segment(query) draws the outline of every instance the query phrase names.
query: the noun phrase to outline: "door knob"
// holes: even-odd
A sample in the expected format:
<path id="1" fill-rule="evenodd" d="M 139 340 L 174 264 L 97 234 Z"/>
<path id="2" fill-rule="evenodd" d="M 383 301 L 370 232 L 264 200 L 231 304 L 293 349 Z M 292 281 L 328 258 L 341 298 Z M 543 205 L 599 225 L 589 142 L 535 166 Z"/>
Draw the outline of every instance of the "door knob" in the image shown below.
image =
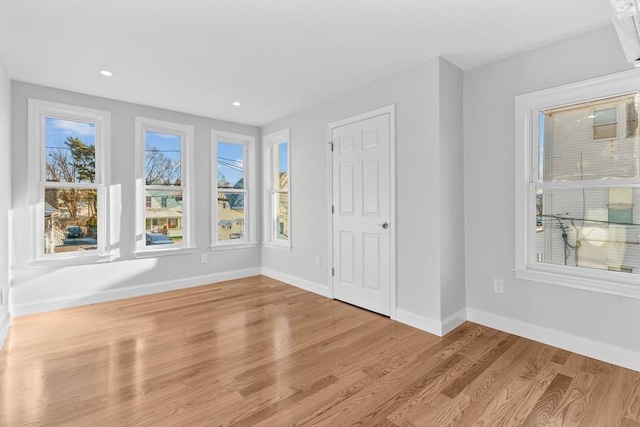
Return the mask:
<path id="1" fill-rule="evenodd" d="M 376 224 L 379 226 L 384 229 L 388 229 L 389 228 L 389 224 L 386 222 L 381 223 L 383 224 Z"/>

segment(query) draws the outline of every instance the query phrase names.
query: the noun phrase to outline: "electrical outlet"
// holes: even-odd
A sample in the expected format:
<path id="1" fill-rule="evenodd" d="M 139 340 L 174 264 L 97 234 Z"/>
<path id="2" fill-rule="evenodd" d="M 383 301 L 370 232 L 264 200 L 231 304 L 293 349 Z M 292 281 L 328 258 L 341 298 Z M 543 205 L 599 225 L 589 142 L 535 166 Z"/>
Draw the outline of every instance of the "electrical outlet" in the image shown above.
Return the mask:
<path id="1" fill-rule="evenodd" d="M 495 279 L 493 280 L 494 288 L 494 292 L 496 293 L 503 294 L 504 292 L 504 285 L 503 280 L 499 279 Z"/>
<path id="2" fill-rule="evenodd" d="M 315 259 L 315 267 L 317 268 L 321 267 L 321 258 L 320 256 L 316 256 Z"/>
<path id="3" fill-rule="evenodd" d="M 208 254 L 204 253 L 206 254 L 201 254 L 201 260 L 200 258 L 201 264 L 205 264 L 208 263 Z"/>

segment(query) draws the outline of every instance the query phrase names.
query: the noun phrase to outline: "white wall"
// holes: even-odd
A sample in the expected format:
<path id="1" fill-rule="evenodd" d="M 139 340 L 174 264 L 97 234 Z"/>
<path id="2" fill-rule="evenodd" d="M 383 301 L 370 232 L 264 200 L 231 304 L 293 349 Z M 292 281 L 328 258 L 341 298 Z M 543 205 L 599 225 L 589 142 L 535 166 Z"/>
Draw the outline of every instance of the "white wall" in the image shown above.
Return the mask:
<path id="1" fill-rule="evenodd" d="M 391 104 L 396 104 L 396 192 L 397 224 L 390 224 L 397 232 L 397 307 L 421 318 L 440 321 L 445 313 L 464 307 L 462 162 L 461 71 L 439 57 L 359 88 L 263 127 L 263 135 L 289 127 L 291 131 L 291 193 L 294 216 L 292 223 L 292 252 L 263 248 L 262 261 L 263 267 L 314 283 L 321 287 L 328 287 L 330 262 L 327 258 L 330 235 L 328 225 L 330 206 L 327 189 L 328 182 L 327 123 Z M 456 120 L 440 119 L 440 109 L 457 111 Z M 447 292 L 447 303 L 441 306 L 442 285 L 452 288 Z M 323 257 L 323 266 L 315 269 L 314 260 L 318 254 Z M 455 253 L 455 260 L 443 259 L 450 255 Z M 456 212 L 451 218 L 442 218 L 452 212 Z M 456 229 L 451 229 L 449 223 L 455 223 Z M 441 85 L 441 73 L 446 82 Z M 441 167 L 441 159 L 448 167 Z M 445 208 L 443 202 L 452 205 Z M 456 272 L 450 267 L 455 264 Z M 454 174 L 454 179 L 447 181 Z"/>
<path id="2" fill-rule="evenodd" d="M 11 158 L 13 185 L 14 229 L 23 231 L 14 233 L 14 275 L 12 284 L 13 304 L 18 314 L 63 306 L 67 304 L 100 300 L 99 294 L 110 298 L 166 289 L 177 283 L 185 285 L 206 284 L 216 277 L 228 279 L 228 275 L 214 276 L 220 273 L 251 269 L 254 273 L 260 270 L 260 248 L 210 252 L 208 248 L 210 241 L 211 218 L 210 197 L 210 131 L 214 129 L 244 134 L 260 138 L 260 130 L 255 127 L 226 122 L 70 92 L 14 81 L 12 85 L 13 147 Z M 110 263 L 60 268 L 28 269 L 25 265 L 28 256 L 27 237 L 27 98 L 37 99 L 111 111 L 111 186 L 112 202 L 120 211 L 119 217 L 113 218 L 111 224 L 119 227 L 119 241 L 114 245 L 120 254 L 117 260 Z M 195 126 L 195 232 L 197 249 L 195 253 L 136 260 L 133 254 L 135 229 L 134 170 L 134 116 L 140 116 Z M 209 253 L 209 264 L 200 264 L 201 253 Z M 148 285 L 163 284 L 159 288 Z"/>
<path id="3" fill-rule="evenodd" d="M 466 280 L 467 306 L 472 309 L 587 340 L 593 340 L 603 345 L 614 346 L 640 353 L 640 300 L 515 279 L 512 269 L 515 263 L 514 184 L 514 99 L 516 95 L 578 81 L 629 69 L 613 27 L 608 26 L 471 70 L 464 74 L 464 110 L 465 118 L 464 165 Z M 493 292 L 492 278 L 504 278 L 504 294 L 500 295 Z"/>
<path id="4" fill-rule="evenodd" d="M 11 89 L 9 76 L 0 57 L 0 290 L 3 294 L 3 301 L 0 305 L 0 350 L 2 347 L 3 339 L 8 329 L 10 273 L 10 254 L 11 248 L 9 244 L 11 233 L 10 221 L 11 199 L 12 192 L 11 185 Z"/>

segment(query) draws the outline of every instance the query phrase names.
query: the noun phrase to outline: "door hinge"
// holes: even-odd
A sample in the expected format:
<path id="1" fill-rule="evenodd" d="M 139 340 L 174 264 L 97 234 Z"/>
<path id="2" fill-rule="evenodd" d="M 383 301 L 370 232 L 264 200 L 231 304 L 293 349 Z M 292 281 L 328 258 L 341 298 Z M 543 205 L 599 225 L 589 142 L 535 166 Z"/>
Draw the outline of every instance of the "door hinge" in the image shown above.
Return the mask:
<path id="1" fill-rule="evenodd" d="M 334 147 L 334 145 L 332 141 L 329 141 L 328 143 L 330 147 L 330 149 L 333 153 Z"/>
<path id="2" fill-rule="evenodd" d="M 332 276 L 335 276 L 335 268 L 332 267 Z"/>
<path id="3" fill-rule="evenodd" d="M 334 214 L 334 207 L 332 204 L 331 209 L 331 213 Z"/>

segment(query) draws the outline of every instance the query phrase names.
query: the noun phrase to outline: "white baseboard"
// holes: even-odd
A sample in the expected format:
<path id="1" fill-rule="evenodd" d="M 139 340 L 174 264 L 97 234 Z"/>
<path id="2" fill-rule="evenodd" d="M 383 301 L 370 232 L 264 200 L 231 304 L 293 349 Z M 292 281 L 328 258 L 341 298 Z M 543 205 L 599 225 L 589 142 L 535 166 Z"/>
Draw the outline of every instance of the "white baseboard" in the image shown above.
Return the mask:
<path id="1" fill-rule="evenodd" d="M 6 317 L 4 318 L 2 323 L 0 325 L 0 352 L 2 349 L 5 341 L 8 334 L 12 318 L 11 313 L 7 313 Z"/>
<path id="2" fill-rule="evenodd" d="M 466 321 L 466 309 L 462 309 L 455 313 L 440 321 L 422 316 L 402 309 L 397 308 L 394 320 L 408 325 L 424 331 L 441 337 L 447 334 L 459 326 Z"/>
<path id="3" fill-rule="evenodd" d="M 441 323 L 442 337 L 455 329 L 459 326 L 463 324 L 467 319 L 467 310 L 468 309 L 464 308 L 460 310 L 445 318 Z"/>
<path id="4" fill-rule="evenodd" d="M 308 291 L 309 291 L 328 298 L 332 298 L 329 287 L 297 277 L 293 276 L 263 267 L 261 270 L 261 274 L 268 277 L 302 289 Z"/>
<path id="5" fill-rule="evenodd" d="M 394 320 L 421 330 L 438 336 L 442 336 L 442 324 L 440 321 L 422 316 L 396 307 L 396 311 Z"/>
<path id="6" fill-rule="evenodd" d="M 478 310 L 467 308 L 467 320 L 506 332 L 566 350 L 589 357 L 630 369 L 640 371 L 640 352 L 636 352 L 623 348 L 542 327 Z"/>
<path id="7" fill-rule="evenodd" d="M 247 269 L 230 271 L 175 280 L 166 281 L 114 289 L 98 291 L 40 300 L 13 305 L 13 311 L 14 317 L 78 306 L 122 299 L 187 288 L 253 276 L 261 274 L 260 267 Z"/>

